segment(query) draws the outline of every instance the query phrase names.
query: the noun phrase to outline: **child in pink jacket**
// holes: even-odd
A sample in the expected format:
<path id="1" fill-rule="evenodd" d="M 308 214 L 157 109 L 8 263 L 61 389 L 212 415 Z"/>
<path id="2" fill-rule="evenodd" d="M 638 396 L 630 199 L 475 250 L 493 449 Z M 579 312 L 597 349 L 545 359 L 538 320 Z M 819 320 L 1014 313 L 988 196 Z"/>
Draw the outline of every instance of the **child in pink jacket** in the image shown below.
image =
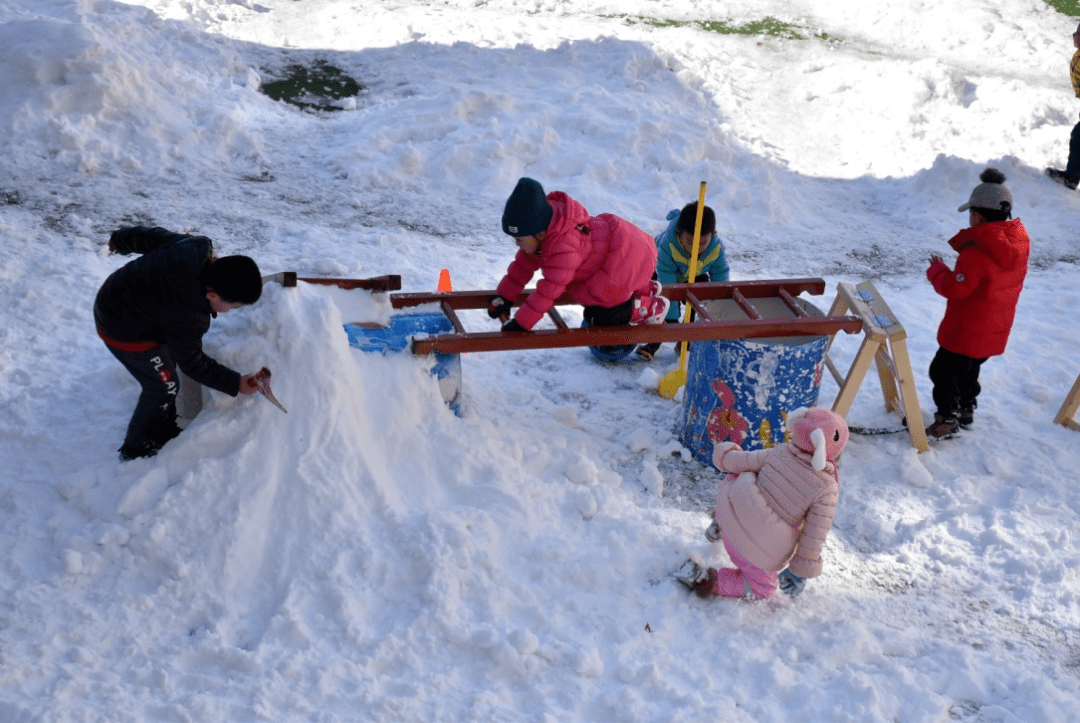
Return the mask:
<path id="1" fill-rule="evenodd" d="M 502 218 L 503 231 L 514 237 L 519 249 L 488 308 L 489 317 L 504 320 L 503 331 L 531 330 L 565 292 L 584 308 L 585 321 L 591 326 L 651 323 L 663 323 L 670 301 L 659 295 L 661 289 L 651 279 L 657 261 L 657 251 L 651 236 L 627 221 L 610 213 L 592 217 L 583 206 L 563 192 L 545 194 L 541 184 L 531 178 L 521 178 L 507 201 Z M 509 318 L 514 302 L 539 268 L 542 274 L 535 291 L 517 311 L 513 319 Z"/>
<path id="2" fill-rule="evenodd" d="M 703 598 L 714 596 L 769 598 L 779 586 L 792 597 L 802 591 L 806 579 L 818 576 L 822 570 L 821 551 L 832 521 L 838 497 L 839 479 L 836 464 L 850 434 L 844 418 L 829 410 L 817 407 L 807 410 L 795 410 L 787 418 L 791 441 L 765 450 L 745 452 L 730 442 L 715 447 L 712 461 L 719 470 L 732 473 L 720 484 L 714 522 L 705 533 L 713 542 L 721 538 L 735 568 L 703 569 L 690 560 L 676 576 Z"/>

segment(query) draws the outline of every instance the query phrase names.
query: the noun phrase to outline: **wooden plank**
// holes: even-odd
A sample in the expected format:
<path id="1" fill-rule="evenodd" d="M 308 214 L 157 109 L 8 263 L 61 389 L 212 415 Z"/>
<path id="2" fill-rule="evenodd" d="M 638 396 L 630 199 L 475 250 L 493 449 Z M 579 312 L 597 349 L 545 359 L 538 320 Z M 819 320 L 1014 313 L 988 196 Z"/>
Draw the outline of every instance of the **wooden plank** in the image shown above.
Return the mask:
<path id="1" fill-rule="evenodd" d="M 390 275 L 361 279 L 313 277 L 298 277 L 296 271 L 284 271 L 261 277 L 263 284 L 274 282 L 278 283 L 287 288 L 295 287 L 298 280 L 311 284 L 336 286 L 347 290 L 358 289 L 363 289 L 381 292 L 395 291 L 401 288 L 401 275 Z"/>
<path id="2" fill-rule="evenodd" d="M 346 290 L 361 289 L 382 292 L 397 290 L 401 288 L 401 277 L 397 275 L 388 275 L 363 279 L 308 277 L 298 277 L 298 280 L 306 283 L 320 285 L 332 285 Z"/>
<path id="3" fill-rule="evenodd" d="M 731 299 L 736 288 L 746 299 L 776 297 L 781 289 L 794 296 L 804 293 L 821 296 L 825 289 L 825 282 L 819 278 L 801 278 L 786 280 L 766 280 L 727 282 L 710 282 L 690 284 L 670 284 L 663 287 L 662 294 L 674 302 L 684 302 L 688 300 L 690 289 L 697 299 L 704 301 L 720 299 Z M 498 295 L 495 290 L 416 293 L 398 293 L 390 295 L 392 307 L 396 309 L 405 308 L 446 300 L 454 309 L 486 309 L 491 298 Z M 525 289 L 514 301 L 516 306 L 523 304 L 536 289 Z M 574 305 L 574 301 L 566 293 L 556 300 L 555 305 Z"/>
<path id="4" fill-rule="evenodd" d="M 862 329 L 862 321 L 855 317 L 819 317 L 807 319 L 772 319 L 729 321 L 699 321 L 682 324 L 668 324 L 535 330 L 530 332 L 487 332 L 439 335 L 413 338 L 412 347 L 413 354 L 425 354 L 435 351 L 453 353 L 589 346 L 628 345 L 654 342 L 693 341 L 794 336 L 830 335 L 841 331 L 855 333 Z"/>
<path id="5" fill-rule="evenodd" d="M 1054 420 L 1057 423 L 1080 432 L 1080 425 L 1072 420 L 1080 406 L 1080 376 L 1078 376 Z"/>
<path id="6" fill-rule="evenodd" d="M 900 389 L 906 421 L 912 443 L 920 453 L 928 450 L 929 446 L 922 420 L 918 397 L 905 341 L 906 332 L 901 328 L 890 340 L 897 383 Z"/>
<path id="7" fill-rule="evenodd" d="M 287 288 L 295 287 L 297 282 L 297 276 L 296 272 L 288 271 L 280 272 L 262 277 L 262 284 L 273 283 L 278 283 Z"/>

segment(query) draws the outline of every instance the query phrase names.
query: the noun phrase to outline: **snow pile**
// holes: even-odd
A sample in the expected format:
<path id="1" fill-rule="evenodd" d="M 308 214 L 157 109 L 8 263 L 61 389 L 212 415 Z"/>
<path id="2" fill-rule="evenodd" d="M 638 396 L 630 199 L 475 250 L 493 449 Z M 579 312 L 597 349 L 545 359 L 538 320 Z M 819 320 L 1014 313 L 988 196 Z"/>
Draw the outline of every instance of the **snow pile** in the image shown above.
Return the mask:
<path id="1" fill-rule="evenodd" d="M 1080 717 L 1079 495 L 1073 487 L 1080 437 L 1051 421 L 1077 373 L 1075 220 L 1080 198 L 1042 177 L 1043 165 L 1062 165 L 1076 109 L 1066 73 L 1075 23 L 1034 2 L 739 3 L 467 2 L 156 0 L 0 0 L 0 151 L 7 173 L 0 183 L 0 303 L 0 516 L 0 721 L 739 720 L 1069 721 Z M 1008 353 L 985 364 L 975 429 L 918 455 L 904 434 L 852 436 L 841 464 L 841 496 L 821 575 L 795 600 L 699 602 L 669 577 L 688 555 L 723 565 L 725 553 L 702 536 L 719 477 L 678 442 L 680 407 L 652 392 L 678 359 L 667 344 L 652 363 L 599 364 L 582 348 L 463 355 L 463 416 L 450 413 L 424 359 L 352 349 L 342 324 L 389 319 L 387 297 L 312 285 L 268 286 L 259 304 L 218 317 L 204 343 L 214 357 L 245 372 L 269 365 L 285 414 L 262 398 L 207 394 L 201 416 L 155 458 L 120 464 L 115 456 L 138 390 L 93 333 L 91 302 L 100 283 L 125 260 L 103 252 L 110 230 L 138 222 L 209 235 L 222 253 L 250 253 L 265 271 L 352 278 L 400 273 L 404 291 L 433 291 L 444 267 L 458 290 L 494 288 L 514 253 L 498 222 L 506 195 L 521 174 L 573 195 L 593 213 L 617 212 L 653 233 L 706 182 L 735 279 L 823 276 L 827 294 L 806 300 L 827 310 L 837 284 L 872 279 L 905 328 L 925 422 L 933 411 L 927 371 L 944 305 L 922 276 L 929 256 L 966 222 L 960 206 L 988 163 L 1003 169 L 1033 243 L 1031 264 Z M 287 64 L 321 60 L 340 68 L 365 86 L 349 110 L 314 115 L 264 97 L 255 87 Z M 894 427 L 871 372 L 848 415 L 853 426 Z M 803 39 L 711 32 L 690 21 L 756 22 L 766 16 L 799 29 Z M 862 337 L 838 336 L 830 354 L 850 366 Z M 480 310 L 460 315 L 470 331 L 495 328 Z M 826 376 L 820 401 L 828 405 L 838 389 Z"/>

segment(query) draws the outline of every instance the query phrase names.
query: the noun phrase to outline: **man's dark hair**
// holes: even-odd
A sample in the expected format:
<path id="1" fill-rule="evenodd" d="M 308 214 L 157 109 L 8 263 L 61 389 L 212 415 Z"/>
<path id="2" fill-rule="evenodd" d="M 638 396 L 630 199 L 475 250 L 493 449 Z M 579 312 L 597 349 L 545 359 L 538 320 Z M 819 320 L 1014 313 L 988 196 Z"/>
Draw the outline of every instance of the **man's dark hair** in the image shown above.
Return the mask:
<path id="1" fill-rule="evenodd" d="M 260 298 L 262 289 L 262 279 L 260 271 L 255 261 L 249 257 L 241 255 L 234 255 L 220 258 L 210 264 L 206 271 L 205 278 L 206 285 L 220 296 L 222 300 L 230 303 L 253 304 Z"/>
<path id="2" fill-rule="evenodd" d="M 676 230 L 693 234 L 695 230 L 697 209 L 697 202 L 693 202 L 686 205 L 680 213 L 676 226 Z M 716 225 L 714 211 L 706 205 L 703 210 L 701 233 L 701 239 L 709 239 L 715 231 Z"/>

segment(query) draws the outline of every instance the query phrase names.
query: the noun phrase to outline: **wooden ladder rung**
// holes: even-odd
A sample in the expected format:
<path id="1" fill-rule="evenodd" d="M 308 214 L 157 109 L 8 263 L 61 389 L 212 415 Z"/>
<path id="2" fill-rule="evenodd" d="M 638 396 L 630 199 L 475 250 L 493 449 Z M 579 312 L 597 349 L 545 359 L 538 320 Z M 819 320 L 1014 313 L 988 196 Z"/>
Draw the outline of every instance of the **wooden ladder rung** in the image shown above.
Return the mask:
<path id="1" fill-rule="evenodd" d="M 785 289 L 781 288 L 778 295 L 789 309 L 798 317 L 804 317 L 808 316 L 807 312 L 798 304 L 793 296 Z"/>
<path id="2" fill-rule="evenodd" d="M 831 375 L 838 385 L 843 383 L 844 376 L 840 371 L 831 358 L 826 354 L 824 361 L 826 367 L 830 372 Z"/>
<path id="3" fill-rule="evenodd" d="M 757 320 L 762 318 L 757 310 L 737 288 L 732 293 L 732 298 L 740 308 L 750 319 Z"/>
<path id="4" fill-rule="evenodd" d="M 450 304 L 444 300 L 440 303 L 440 307 L 451 323 L 457 333 L 466 333 L 465 329 L 460 320 L 456 312 Z"/>
<path id="5" fill-rule="evenodd" d="M 704 306 L 701 300 L 692 292 L 688 290 L 686 293 L 686 300 L 696 312 L 699 318 L 700 319 L 706 321 L 714 321 L 714 319 Z"/>
<path id="6" fill-rule="evenodd" d="M 555 307 L 553 306 L 548 313 L 549 317 L 558 329 L 563 330 L 569 329 L 569 327 L 564 320 Z"/>

